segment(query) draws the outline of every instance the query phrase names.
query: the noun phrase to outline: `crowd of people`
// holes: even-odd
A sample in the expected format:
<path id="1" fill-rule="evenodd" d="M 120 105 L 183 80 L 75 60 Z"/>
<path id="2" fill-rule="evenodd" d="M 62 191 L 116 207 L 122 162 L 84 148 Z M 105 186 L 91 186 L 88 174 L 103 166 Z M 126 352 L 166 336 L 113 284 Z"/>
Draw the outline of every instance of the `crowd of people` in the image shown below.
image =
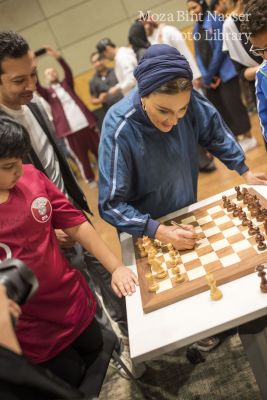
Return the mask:
<path id="1" fill-rule="evenodd" d="M 77 389 L 84 378 L 85 369 L 94 362 L 103 345 L 101 324 L 112 331 L 110 319 L 117 323 L 124 341 L 118 340 L 117 349 L 122 355 L 128 335 L 125 296 L 135 294 L 138 277 L 116 257 L 102 240 L 90 222 L 91 210 L 67 161 L 69 157 L 74 159 L 83 178 L 91 188 L 98 186 L 100 216 L 120 232 L 126 232 L 138 237 L 145 235 L 173 245 L 177 250 L 192 249 L 198 237 L 192 225 L 166 226 L 157 220 L 163 216 L 197 201 L 197 186 L 199 171 L 212 172 L 215 168 L 214 157 L 218 158 L 230 169 L 241 175 L 246 183 L 267 185 L 267 173 L 253 173 L 246 164 L 246 153 L 258 145 L 252 134 L 248 110 L 250 100 L 257 108 L 263 135 L 267 142 L 267 5 L 265 0 L 234 0 L 230 13 L 225 0 L 212 0 L 209 7 L 205 0 L 187 0 L 188 11 L 194 21 L 193 33 L 195 57 L 191 53 L 182 34 L 176 27 L 156 22 L 147 14 L 132 23 L 128 35 L 128 46 L 118 48 L 111 38 L 102 38 L 89 58 L 95 74 L 88 84 L 92 103 L 102 109 L 97 119 L 75 92 L 73 75 L 70 67 L 57 50 L 44 46 L 42 53 L 57 60 L 65 73 L 62 81 L 54 68 L 45 69 L 46 87 L 42 86 L 37 75 L 38 58 L 25 39 L 17 32 L 0 32 L 0 241 L 7 255 L 20 259 L 34 272 L 39 282 L 39 289 L 20 310 L 14 302 L 7 300 L 4 289 L 0 286 L 1 319 L 0 334 L 0 354 L 5 347 L 46 369 Z M 219 344 L 217 338 L 208 338 L 196 344 L 196 348 L 208 350 Z M 100 170 L 97 182 L 88 152 L 93 154 Z M 146 367 L 129 365 L 136 379 L 144 373 Z M 16 337 L 12 331 L 8 313 L 17 319 Z M 114 61 L 114 68 L 107 67 L 105 60 Z M 7 386 L 17 400 L 17 390 Z M 238 40 L 231 39 L 231 33 L 239 33 Z M 28 391 L 24 398 L 30 398 Z"/>

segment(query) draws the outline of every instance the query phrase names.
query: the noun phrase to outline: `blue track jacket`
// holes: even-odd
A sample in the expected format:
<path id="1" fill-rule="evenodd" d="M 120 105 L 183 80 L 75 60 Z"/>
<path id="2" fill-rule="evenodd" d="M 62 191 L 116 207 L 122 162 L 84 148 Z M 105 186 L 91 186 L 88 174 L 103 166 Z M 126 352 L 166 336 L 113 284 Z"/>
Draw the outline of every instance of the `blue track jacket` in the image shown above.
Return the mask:
<path id="1" fill-rule="evenodd" d="M 140 98 L 135 89 L 127 96 L 109 110 L 104 120 L 99 150 L 99 208 L 101 216 L 108 222 L 122 231 L 138 236 L 147 235 L 153 238 L 159 223 L 155 219 L 189 205 L 195 202 L 197 197 L 197 185 L 199 165 L 198 160 L 198 142 L 217 157 L 230 169 L 242 174 L 248 170 L 244 162 L 245 157 L 241 148 L 215 108 L 205 97 L 193 90 L 187 112 L 177 125 L 168 133 L 163 133 L 153 126 L 141 107 Z"/>
<path id="2" fill-rule="evenodd" d="M 257 107 L 260 120 L 260 123 L 262 131 L 265 141 L 267 141 L 267 60 L 265 60 L 260 66 L 257 71 L 256 76 L 256 81 L 255 85 L 256 85 Z"/>

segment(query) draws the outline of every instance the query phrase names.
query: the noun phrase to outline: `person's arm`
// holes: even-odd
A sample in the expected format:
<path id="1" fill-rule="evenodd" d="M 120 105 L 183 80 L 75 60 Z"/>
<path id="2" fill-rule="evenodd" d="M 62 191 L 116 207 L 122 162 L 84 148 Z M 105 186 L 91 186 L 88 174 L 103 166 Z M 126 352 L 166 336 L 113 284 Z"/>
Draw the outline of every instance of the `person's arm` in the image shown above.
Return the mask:
<path id="1" fill-rule="evenodd" d="M 46 54 L 56 59 L 63 69 L 64 71 L 66 83 L 74 90 L 74 82 L 73 75 L 71 69 L 64 59 L 61 56 L 60 52 L 59 52 L 52 48 L 48 46 L 44 46 L 44 47 L 46 50 Z"/>
<path id="2" fill-rule="evenodd" d="M 114 95 L 120 91 L 124 93 L 129 91 L 136 85 L 136 81 L 134 77 L 133 72 L 135 68 L 137 65 L 137 60 L 135 55 L 133 51 L 127 58 L 123 58 L 121 57 L 119 66 L 121 75 L 123 75 L 123 81 L 121 81 L 116 85 L 113 87 L 118 89 L 115 94 L 115 90 L 111 91 L 108 92 L 113 95 Z"/>
<path id="3" fill-rule="evenodd" d="M 260 120 L 260 124 L 263 136 L 264 136 L 265 141 L 267 141 L 267 67 L 265 68 L 266 72 L 264 70 L 260 69 L 257 74 L 258 76 L 256 91 L 257 98 L 258 100 L 257 105 L 259 118 Z"/>
<path id="4" fill-rule="evenodd" d="M 253 174 L 249 169 L 245 163 L 245 156 L 243 151 L 232 133 L 223 120 L 216 108 L 203 96 L 194 90 L 190 103 L 189 112 L 194 121 L 196 133 L 200 144 L 216 157 L 220 159 L 230 170 L 234 170 L 243 176 L 247 184 L 267 184 L 267 178 L 265 173 Z"/>
<path id="5" fill-rule="evenodd" d="M 208 86 L 212 83 L 212 79 L 217 75 L 221 65 L 223 61 L 226 56 L 222 49 L 223 42 L 219 39 L 212 39 L 211 46 L 212 44 L 212 57 L 208 66 L 205 77 L 203 77 L 204 81 L 204 83 Z M 218 33 L 222 35 L 222 21 L 217 20 L 213 22 L 213 31 L 215 31 L 217 35 Z"/>
<path id="6" fill-rule="evenodd" d="M 41 85 L 39 80 L 37 76 L 36 89 L 40 96 L 44 98 L 47 102 L 49 105 L 50 99 L 49 92 L 46 88 Z"/>
<path id="7" fill-rule="evenodd" d="M 14 331 L 11 320 L 11 314 L 17 320 L 20 314 L 20 309 L 18 305 L 7 297 L 6 292 L 6 288 L 0 283 L 0 345 L 9 349 L 16 353 L 21 354 L 22 352 Z"/>
<path id="8" fill-rule="evenodd" d="M 152 238 L 156 238 L 166 243 L 171 243 L 178 249 L 189 249 L 193 248 L 197 238 L 194 230 L 191 226 L 187 226 L 183 229 L 171 226 L 165 226 L 152 218 L 149 213 L 142 213 L 127 202 L 130 197 L 130 193 L 134 193 L 134 183 L 135 179 L 132 162 L 132 156 L 127 146 L 118 137 L 115 141 L 112 132 L 114 129 L 112 118 L 108 114 L 103 125 L 99 150 L 99 211 L 102 218 L 119 230 L 139 237 L 146 235 Z M 120 130 L 120 126 L 115 123 L 115 126 Z"/>
<path id="9" fill-rule="evenodd" d="M 121 261 L 112 253 L 92 226 L 86 219 L 83 213 L 75 208 L 66 198 L 62 192 L 43 174 L 39 171 L 35 171 L 40 180 L 43 182 L 47 195 L 52 207 L 52 213 L 51 224 L 54 229 L 61 229 L 73 240 L 78 242 L 87 250 L 95 256 L 112 275 L 112 288 L 119 297 L 129 295 L 135 292 L 135 285 L 138 284 L 138 278 L 130 269 L 125 267 Z"/>

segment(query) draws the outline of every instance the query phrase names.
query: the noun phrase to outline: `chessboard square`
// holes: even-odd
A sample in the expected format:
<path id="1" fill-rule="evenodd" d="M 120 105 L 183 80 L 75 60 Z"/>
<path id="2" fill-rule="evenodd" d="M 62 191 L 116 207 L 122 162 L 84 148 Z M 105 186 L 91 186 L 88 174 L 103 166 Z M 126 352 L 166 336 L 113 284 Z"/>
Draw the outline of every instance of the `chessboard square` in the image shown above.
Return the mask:
<path id="1" fill-rule="evenodd" d="M 234 251 L 231 245 L 230 247 L 228 243 L 228 246 L 222 249 L 216 251 L 216 253 L 219 259 L 220 259 L 226 256 L 230 255 L 234 253 Z"/>
<path id="2" fill-rule="evenodd" d="M 215 206 L 211 208 L 210 207 L 207 211 L 207 213 L 211 215 L 217 213 L 222 210 L 222 207 L 220 205 L 216 205 L 218 206 Z"/>
<path id="3" fill-rule="evenodd" d="M 248 227 L 245 227 L 247 228 L 243 231 L 242 232 L 243 235 L 246 239 L 251 238 L 251 234 L 250 236 L 248 232 Z"/>
<path id="4" fill-rule="evenodd" d="M 193 215 L 190 216 L 181 220 L 181 223 L 184 224 L 190 224 L 192 222 L 196 221 L 196 217 Z"/>
<path id="5" fill-rule="evenodd" d="M 205 224 L 211 221 L 212 221 L 212 217 L 210 215 L 206 215 L 208 216 L 205 216 L 201 218 L 198 219 L 198 223 L 200 226 Z"/>
<path id="6" fill-rule="evenodd" d="M 171 280 L 171 279 L 167 278 L 169 279 L 166 279 L 161 281 L 157 280 L 158 284 L 159 284 L 159 288 L 156 292 L 157 294 L 170 289 L 173 287 Z"/>
<path id="7" fill-rule="evenodd" d="M 205 268 L 203 266 L 199 266 L 201 267 L 195 268 L 187 272 L 187 274 L 189 281 L 205 276 L 206 274 Z"/>
<path id="8" fill-rule="evenodd" d="M 216 225 L 222 225 L 222 224 L 226 223 L 231 220 L 229 217 L 230 216 L 225 215 L 219 218 L 214 219 L 214 221 Z"/>
<path id="9" fill-rule="evenodd" d="M 186 254 L 181 255 L 181 259 L 183 263 L 186 263 L 194 260 L 198 258 L 198 256 L 196 252 L 195 251 L 191 251 Z"/>
<path id="10" fill-rule="evenodd" d="M 239 233 L 232 236 L 227 239 L 228 241 L 231 245 L 235 243 L 243 240 L 246 239 L 243 234 L 239 232 Z"/>
<path id="11" fill-rule="evenodd" d="M 220 232 L 210 237 L 209 240 L 211 244 L 216 242 L 217 241 L 224 239 L 224 236 L 222 232 Z"/>
<path id="12" fill-rule="evenodd" d="M 222 268 L 221 265 L 220 261 L 218 260 L 219 261 L 215 261 L 206 265 L 205 264 L 205 269 L 207 274 L 210 273 L 214 272 Z"/>
<path id="13" fill-rule="evenodd" d="M 241 220 L 238 218 L 233 218 L 232 221 L 235 226 L 243 225 L 242 224 L 242 220 Z"/>
<path id="14" fill-rule="evenodd" d="M 241 260 L 237 254 L 233 253 L 233 254 L 226 256 L 220 259 L 220 261 L 223 267 L 227 267 L 231 265 L 233 265 L 241 261 Z"/>
<path id="15" fill-rule="evenodd" d="M 210 244 L 209 240 L 205 237 L 203 239 L 199 239 L 196 244 L 195 247 L 196 250 L 198 250 L 206 247 L 210 245 Z M 199 255 L 199 250 L 198 253 Z"/>
<path id="16" fill-rule="evenodd" d="M 221 225 L 220 226 L 220 230 L 223 231 L 224 231 L 230 228 L 235 226 L 232 221 L 232 220 L 229 221 Z"/>
<path id="17" fill-rule="evenodd" d="M 206 237 L 210 237 L 220 232 L 220 229 L 216 226 L 214 227 L 204 231 Z"/>
<path id="18" fill-rule="evenodd" d="M 201 225 L 202 230 L 205 231 L 211 228 L 216 226 L 215 222 L 213 221 L 211 221 L 205 224 Z"/>
<path id="19" fill-rule="evenodd" d="M 232 245 L 233 248 L 235 252 L 239 252 L 240 251 L 245 250 L 251 247 L 250 243 L 246 240 L 242 240 L 242 241 L 237 242 Z"/>
<path id="20" fill-rule="evenodd" d="M 227 240 L 226 239 L 222 239 L 222 240 L 212 243 L 211 245 L 214 251 L 216 251 L 224 248 L 228 246 L 229 246 L 229 244 Z"/>
<path id="21" fill-rule="evenodd" d="M 223 231 L 223 235 L 227 238 L 239 233 L 239 229 L 235 226 L 233 227 Z"/>
<path id="22" fill-rule="evenodd" d="M 185 272 L 186 271 L 188 271 L 197 267 L 201 266 L 201 262 L 199 258 L 195 260 L 193 260 L 189 262 L 184 263 Z"/>
<path id="23" fill-rule="evenodd" d="M 211 245 L 208 240 L 208 245 L 204 247 L 198 248 L 200 247 L 195 248 L 195 250 L 197 253 L 199 257 L 203 256 L 212 252 L 213 252 L 213 249 Z"/>
<path id="24" fill-rule="evenodd" d="M 205 265 L 217 260 L 218 260 L 218 257 L 216 253 L 212 252 L 213 253 L 210 253 L 206 255 L 200 257 L 200 262 L 201 260 L 202 265 Z"/>
<path id="25" fill-rule="evenodd" d="M 226 215 L 223 209 L 222 209 L 218 212 L 213 214 L 212 217 L 214 220 L 222 217 Z"/>

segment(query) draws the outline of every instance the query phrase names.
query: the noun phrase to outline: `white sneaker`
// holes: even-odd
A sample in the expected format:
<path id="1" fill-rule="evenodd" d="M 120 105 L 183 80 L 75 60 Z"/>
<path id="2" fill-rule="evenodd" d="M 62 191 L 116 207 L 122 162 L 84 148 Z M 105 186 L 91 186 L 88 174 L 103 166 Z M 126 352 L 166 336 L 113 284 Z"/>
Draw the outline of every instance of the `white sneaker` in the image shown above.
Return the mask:
<path id="1" fill-rule="evenodd" d="M 250 137 L 252 138 L 245 138 L 239 141 L 240 146 L 241 146 L 244 152 L 247 152 L 253 149 L 257 146 L 257 141 L 255 137 Z"/>

